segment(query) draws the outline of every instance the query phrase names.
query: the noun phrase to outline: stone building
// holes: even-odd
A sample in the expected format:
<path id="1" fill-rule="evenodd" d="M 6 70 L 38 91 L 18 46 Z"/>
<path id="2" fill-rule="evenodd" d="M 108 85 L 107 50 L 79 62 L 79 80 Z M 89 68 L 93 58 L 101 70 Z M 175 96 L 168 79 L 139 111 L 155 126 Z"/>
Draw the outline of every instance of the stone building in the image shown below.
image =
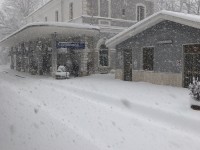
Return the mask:
<path id="1" fill-rule="evenodd" d="M 128 81 L 143 81 L 152 83 L 156 84 L 169 85 L 183 87 L 187 87 L 193 81 L 193 77 L 200 78 L 200 20 L 199 16 L 167 11 L 162 11 L 153 15 L 138 23 L 107 41 L 106 45 L 110 48 L 116 48 L 117 53 L 116 70 L 116 78 Z"/>
<path id="2" fill-rule="evenodd" d="M 15 33 L 4 39 L 0 42 L 1 46 L 11 47 L 12 67 L 18 64 L 15 68 L 18 70 L 24 71 L 33 70 L 24 68 L 28 62 L 32 62 L 35 66 L 37 73 L 44 72 L 43 68 L 48 68 L 45 70 L 49 70 L 50 66 L 53 67 L 53 72 L 55 72 L 58 65 L 65 65 L 67 62 L 72 63 L 77 63 L 79 69 L 80 75 L 84 75 L 92 73 L 106 73 L 115 68 L 115 59 L 116 53 L 115 49 L 108 49 L 105 45 L 106 40 L 114 36 L 139 21 L 153 14 L 154 7 L 154 3 L 148 0 L 51 0 L 40 8 L 29 15 L 26 19 L 27 25 L 23 28 Z M 64 42 L 70 44 L 78 44 L 83 43 L 85 47 L 78 50 L 73 48 L 65 47 L 57 47 L 51 42 L 58 43 Z M 74 34 L 65 32 L 71 30 L 73 25 L 78 29 L 82 28 L 77 25 L 81 23 L 87 34 L 84 34 L 83 29 L 79 36 L 79 32 L 73 27 Z M 85 24 L 90 24 L 89 30 L 84 27 Z M 26 55 L 26 60 L 21 59 L 21 55 Z M 34 33 L 35 36 L 31 37 L 33 32 L 38 32 L 42 31 L 38 34 Z M 91 34 L 90 30 L 94 31 L 94 34 Z M 16 42 L 12 42 L 13 38 Z M 35 60 L 33 62 L 31 57 Z M 51 30 L 47 29 L 51 27 Z M 37 27 L 38 31 L 35 30 Z M 53 37 L 55 38 L 53 42 Z"/>

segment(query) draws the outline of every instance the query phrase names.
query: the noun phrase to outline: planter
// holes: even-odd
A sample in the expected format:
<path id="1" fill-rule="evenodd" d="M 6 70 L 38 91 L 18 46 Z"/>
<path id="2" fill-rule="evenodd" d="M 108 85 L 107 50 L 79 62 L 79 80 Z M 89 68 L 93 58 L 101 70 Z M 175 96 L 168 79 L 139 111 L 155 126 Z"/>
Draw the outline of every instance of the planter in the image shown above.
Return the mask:
<path id="1" fill-rule="evenodd" d="M 196 110 L 200 110 L 200 101 L 198 101 L 192 98 L 190 98 L 190 104 L 192 109 Z"/>

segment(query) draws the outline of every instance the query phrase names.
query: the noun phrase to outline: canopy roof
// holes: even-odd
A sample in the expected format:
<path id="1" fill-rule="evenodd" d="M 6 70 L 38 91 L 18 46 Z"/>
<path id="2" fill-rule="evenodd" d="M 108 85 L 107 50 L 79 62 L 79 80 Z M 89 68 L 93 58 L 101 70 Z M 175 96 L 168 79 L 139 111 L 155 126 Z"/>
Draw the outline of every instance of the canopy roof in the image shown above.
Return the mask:
<path id="1" fill-rule="evenodd" d="M 107 47 L 114 48 L 119 44 L 124 41 L 149 28 L 165 20 L 171 21 L 185 25 L 196 28 L 200 29 L 200 16 L 188 14 L 181 13 L 169 11 L 164 10 L 150 16 L 143 20 L 139 22 L 127 29 L 123 31 L 107 41 L 106 43 Z"/>
<path id="2" fill-rule="evenodd" d="M 91 25 L 85 24 L 68 23 L 62 22 L 39 22 L 35 23 L 32 23 L 25 26 L 20 29 L 7 37 L 0 41 L 0 46 L 8 47 L 13 46 L 22 42 L 27 42 L 33 40 L 35 40 L 41 38 L 50 38 L 52 34 L 56 34 L 59 38 L 59 36 L 64 37 L 76 37 L 84 35 L 89 36 L 96 36 L 100 31 L 99 27 Z"/>

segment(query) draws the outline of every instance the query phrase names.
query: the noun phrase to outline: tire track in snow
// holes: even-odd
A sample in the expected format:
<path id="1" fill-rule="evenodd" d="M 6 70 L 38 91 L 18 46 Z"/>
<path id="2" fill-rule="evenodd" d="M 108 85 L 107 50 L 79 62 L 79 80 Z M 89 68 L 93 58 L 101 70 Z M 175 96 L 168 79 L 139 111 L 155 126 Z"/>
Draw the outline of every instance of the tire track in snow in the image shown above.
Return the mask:
<path id="1" fill-rule="evenodd" d="M 53 118 L 53 120 L 55 120 L 61 124 L 65 125 L 69 131 L 73 132 L 75 136 L 76 134 L 78 135 L 84 140 L 87 142 L 91 144 L 92 150 L 103 150 L 103 148 L 100 148 L 99 145 L 95 145 L 93 140 L 87 132 L 83 129 L 78 126 L 77 125 L 75 130 L 74 127 L 74 123 L 73 125 L 68 123 L 67 120 L 63 121 L 63 118 L 65 118 L 61 112 L 57 111 L 56 110 L 55 108 L 51 107 L 48 106 L 48 107 L 43 106 L 43 105 L 42 101 L 40 101 L 36 98 L 30 97 L 26 91 L 24 91 L 22 95 L 18 95 L 18 93 L 17 89 L 12 86 L 8 86 L 8 84 L 1 84 L 0 86 L 1 86 L 10 90 L 11 93 L 14 93 L 19 96 L 24 100 L 27 100 L 30 104 L 31 102 L 31 106 L 35 106 L 36 107 L 32 110 L 36 112 L 36 111 L 48 115 L 46 116 L 51 116 L 48 118 Z M 100 142 L 102 146 L 104 144 L 99 141 L 99 144 Z M 64 92 L 60 91 L 61 94 Z M 28 96 L 28 100 L 27 98 Z M 38 107 L 39 105 L 39 109 Z M 59 91 L 58 92 L 59 94 Z M 18 98 L 19 100 L 19 97 Z"/>
<path id="2" fill-rule="evenodd" d="M 67 85 L 63 85 L 56 83 L 49 82 L 44 80 L 39 81 L 45 83 L 47 87 L 52 86 L 54 86 L 60 88 L 55 90 L 60 91 L 62 91 L 64 94 L 69 93 L 75 97 L 80 99 L 83 100 L 87 99 L 91 101 L 92 102 L 96 102 L 101 104 L 106 105 L 109 107 L 109 103 L 111 106 L 115 106 L 119 109 L 120 107 L 119 112 L 123 109 L 123 111 L 130 112 L 134 115 L 138 114 L 151 122 L 158 122 L 163 125 L 164 124 L 165 126 L 169 126 L 173 129 L 179 130 L 181 131 L 188 132 L 192 131 L 193 134 L 198 135 L 200 134 L 199 128 L 200 122 L 200 120 L 198 120 L 184 116 L 181 116 L 175 113 L 169 111 L 163 110 L 161 110 L 157 108 L 151 107 L 151 106 L 135 102 L 130 102 L 130 101 L 126 99 L 122 99 L 115 97 L 114 97 L 97 92 L 79 88 L 72 86 Z"/>
<path id="3" fill-rule="evenodd" d="M 195 135 L 200 138 L 199 136 L 200 134 L 200 130 L 199 126 L 200 124 L 200 120 L 197 120 L 193 118 L 190 118 L 186 116 L 182 116 L 172 112 L 163 110 L 146 105 L 130 101 L 126 99 L 122 99 L 115 97 L 114 97 L 100 93 L 79 88 L 73 86 L 65 85 L 61 85 L 57 83 L 50 83 L 46 81 L 44 82 L 48 85 L 49 83 L 51 86 L 55 85 L 55 86 L 60 88 L 61 89 L 56 89 L 57 91 L 61 90 L 65 93 L 74 93 L 74 96 L 78 98 L 83 100 L 87 99 L 91 101 L 92 102 L 97 102 L 106 105 L 110 106 L 108 105 L 110 104 L 119 108 L 120 108 L 119 111 L 122 111 L 121 110 L 130 112 L 133 114 L 138 114 L 143 117 L 152 122 L 156 121 L 163 125 L 163 124 L 171 127 L 171 129 L 180 130 L 181 132 L 183 131 L 187 133 L 187 132 L 191 132 Z"/>
<path id="4" fill-rule="evenodd" d="M 47 87 L 45 88 L 51 88 L 55 85 L 54 90 L 55 88 L 57 95 L 58 93 L 63 94 L 70 95 L 70 97 L 73 97 L 78 98 L 83 101 L 85 101 L 86 98 L 87 100 L 88 98 L 89 102 L 102 104 L 103 105 L 109 106 L 107 102 L 109 101 L 109 104 L 111 104 L 118 107 L 115 108 L 117 109 L 116 113 L 124 114 L 127 115 L 127 112 L 132 115 L 138 117 L 137 114 L 143 115 L 141 119 L 146 117 L 148 120 L 147 114 L 151 109 L 144 113 L 143 109 L 148 109 L 151 107 L 139 104 L 140 108 L 141 106 L 141 111 L 140 109 L 138 114 L 137 110 L 138 111 L 136 108 L 137 111 L 135 111 L 134 107 L 138 107 L 139 106 L 134 103 L 131 103 L 127 100 L 123 100 L 123 104 L 121 101 L 121 99 L 112 97 L 108 95 L 105 95 L 101 93 L 88 91 L 88 90 L 77 88 L 73 86 L 63 86 L 59 84 L 58 85 L 54 84 L 51 85 L 51 83 L 44 81 L 49 84 L 44 85 Z M 59 114 L 55 112 L 57 114 L 51 114 L 59 118 L 60 117 L 61 117 L 59 120 L 62 118 L 62 114 Z M 33 99 L 30 101 L 34 101 L 38 99 Z M 43 80 L 41 81 L 38 81 L 42 83 L 43 86 Z M 154 119 L 157 121 L 160 121 L 155 119 L 161 119 L 159 118 Z M 82 96 L 83 94 L 85 97 L 84 99 Z M 156 111 L 154 112 L 159 112 L 156 108 Z M 51 110 L 49 109 L 47 110 L 51 112 Z M 152 117 L 152 115 L 150 114 L 148 115 Z M 79 94 L 82 94 L 80 97 Z M 123 112 L 120 110 L 123 109 Z M 181 134 L 182 134 L 182 132 L 178 133 Z M 39 83 L 37 81 L 36 83 Z M 134 110 L 134 111 L 132 110 L 133 108 Z M 51 86 L 48 85 L 50 84 Z M 103 102 L 102 100 L 103 97 Z M 174 115 L 173 113 L 172 115 Z M 156 123 L 155 125 L 157 125 Z M 162 124 L 162 121 L 161 122 Z"/>

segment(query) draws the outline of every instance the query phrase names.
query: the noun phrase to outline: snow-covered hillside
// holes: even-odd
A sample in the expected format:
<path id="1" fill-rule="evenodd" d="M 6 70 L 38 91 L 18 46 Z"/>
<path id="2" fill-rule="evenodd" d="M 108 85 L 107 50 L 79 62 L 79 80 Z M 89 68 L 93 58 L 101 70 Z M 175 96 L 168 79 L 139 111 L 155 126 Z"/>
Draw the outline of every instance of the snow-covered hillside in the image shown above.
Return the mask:
<path id="1" fill-rule="evenodd" d="M 187 89 L 164 86 L 154 85 L 147 83 L 142 83 L 126 82 L 115 80 L 113 75 L 95 75 L 87 77 L 78 78 L 74 78 L 67 80 L 56 80 L 50 77 L 38 76 L 34 76 L 9 70 L 7 66 L 0 66 L 0 149 L 3 150 L 95 150 L 159 150 L 198 150 L 200 146 L 200 112 L 191 110 L 189 106 L 189 93 Z"/>

